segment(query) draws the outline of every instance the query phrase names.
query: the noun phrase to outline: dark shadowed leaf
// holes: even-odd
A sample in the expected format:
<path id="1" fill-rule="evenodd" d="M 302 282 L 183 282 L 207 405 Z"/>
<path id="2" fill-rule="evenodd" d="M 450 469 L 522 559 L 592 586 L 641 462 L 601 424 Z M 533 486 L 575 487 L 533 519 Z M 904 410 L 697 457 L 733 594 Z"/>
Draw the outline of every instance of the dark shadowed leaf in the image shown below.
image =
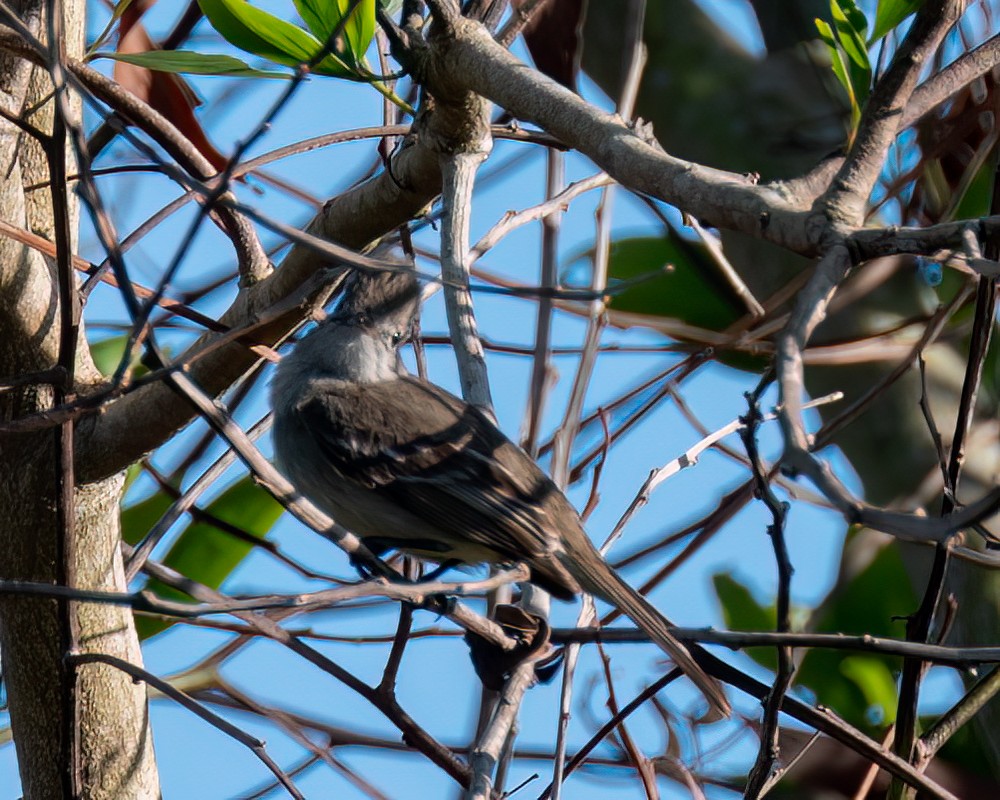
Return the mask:
<path id="1" fill-rule="evenodd" d="M 612 243 L 608 272 L 614 281 L 631 281 L 665 268 L 663 275 L 637 284 L 611 298 L 610 309 L 677 319 L 694 326 L 714 331 L 722 331 L 742 316 L 742 308 L 735 295 L 718 272 L 703 246 L 672 235 L 667 237 L 630 238 Z"/>
<path id="2" fill-rule="evenodd" d="M 582 47 L 581 31 L 586 4 L 584 0 L 549 0 L 532 18 L 523 33 L 526 44 L 534 62 L 540 71 L 565 86 L 575 91 Z M 514 0 L 513 4 L 517 9 L 524 4 L 525 0 Z"/>
<path id="3" fill-rule="evenodd" d="M 672 232 L 666 237 L 625 238 L 612 243 L 609 261 L 609 288 L 612 292 L 609 304 L 609 316 L 613 324 L 625 327 L 649 327 L 680 341 L 718 343 L 717 335 L 744 316 L 745 307 L 701 243 L 690 241 Z M 718 351 L 717 360 L 735 368 L 755 372 L 761 371 L 765 362 L 761 358 L 736 351 Z M 570 260 L 566 271 L 574 276 L 588 269 L 593 257 L 592 249 Z"/>
<path id="4" fill-rule="evenodd" d="M 717 597 L 721 605 L 726 626 L 731 630 L 744 631 L 774 631 L 776 624 L 776 611 L 774 606 L 764 606 L 758 603 L 749 589 L 729 574 L 718 573 L 713 576 L 713 583 Z M 746 653 L 758 663 L 767 668 L 773 670 L 778 666 L 774 647 L 747 648 Z"/>
<path id="5" fill-rule="evenodd" d="M 918 604 L 896 545 L 890 544 L 881 548 L 868 565 L 845 585 L 838 586 L 824 604 L 823 611 L 815 627 L 816 632 L 899 637 L 904 634 L 903 616 L 912 612 Z M 878 717 L 882 725 L 895 719 L 895 682 L 889 679 L 899 668 L 899 659 L 868 654 L 851 653 L 817 648 L 805 655 L 797 675 L 797 682 L 811 689 L 816 695 L 818 703 L 829 706 L 851 723 L 870 730 Z M 871 660 L 882 662 L 880 667 L 872 666 Z M 859 533 L 851 531 L 846 542 Z M 888 688 L 889 682 L 892 686 L 891 697 Z"/>
<path id="6" fill-rule="evenodd" d="M 891 724 L 895 717 L 897 695 L 895 674 L 899 667 L 899 659 L 871 654 L 816 648 L 806 654 L 796 675 L 795 684 L 809 689 L 816 697 L 818 703 L 832 708 L 849 722 L 865 729 Z M 901 636 L 904 624 L 898 619 L 914 609 L 916 601 L 896 547 L 891 545 L 881 549 L 870 564 L 846 586 L 836 590 L 826 602 L 815 631 L 821 633 L 869 634 L 873 636 Z M 775 630 L 775 606 L 765 606 L 758 602 L 748 588 L 729 575 L 715 574 L 713 581 L 727 626 L 735 630 Z M 774 648 L 751 648 L 746 651 L 758 663 L 772 670 L 777 667 Z"/>

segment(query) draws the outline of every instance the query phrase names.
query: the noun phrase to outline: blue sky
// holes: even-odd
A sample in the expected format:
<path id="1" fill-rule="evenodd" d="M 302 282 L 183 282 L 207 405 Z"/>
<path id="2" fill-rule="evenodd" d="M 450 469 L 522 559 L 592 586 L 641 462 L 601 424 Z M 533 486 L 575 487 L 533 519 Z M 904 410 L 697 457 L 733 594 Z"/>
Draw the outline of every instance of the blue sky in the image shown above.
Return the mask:
<path id="1" fill-rule="evenodd" d="M 270 776 L 251 752 L 168 701 L 154 700 L 151 712 L 165 798 L 218 798 L 238 796 Z M 770 602 L 775 574 L 765 510 L 756 505 L 744 511 L 652 596 L 655 603 L 682 625 L 723 625 L 709 576 L 730 571 Z M 399 734 L 367 704 L 330 678 L 273 644 L 258 641 L 222 669 L 225 679 L 257 699 L 395 740 Z M 448 743 L 468 743 L 479 689 L 462 643 L 456 640 L 416 640 L 407 649 L 398 687 L 401 704 L 418 720 Z M 683 452 L 700 438 L 672 405 L 664 405 L 612 450 L 601 484 L 602 502 L 587 524 L 593 538 L 601 542 L 650 472 Z M 665 483 L 636 517 L 612 555 L 622 556 L 709 510 L 725 492 L 746 478 L 745 471 L 718 454 L 706 453 L 699 464 Z M 307 83 L 252 150 L 251 155 L 328 131 L 382 123 L 380 97 L 367 86 L 315 78 Z M 787 533 L 796 574 L 791 588 L 796 604 L 815 605 L 831 585 L 845 526 L 840 520 L 801 502 L 793 504 Z M 203 118 L 216 145 L 225 153 L 257 120 L 283 86 L 208 78 L 192 81 L 208 103 Z M 490 165 L 531 150 L 524 164 L 477 195 L 473 221 L 473 240 L 509 210 L 526 208 L 544 197 L 543 151 L 525 144 L 497 143 Z M 341 757 L 391 797 L 454 797 L 454 785 L 420 757 L 347 749 Z M 375 158 L 373 142 L 340 145 L 293 158 L 272 167 L 274 171 L 323 199 L 342 188 Z M 683 386 L 684 398 L 711 430 L 745 412 L 744 392 L 753 388 L 756 376 L 710 365 Z M 122 233 L 128 232 L 175 194 L 164 178 L 126 175 L 104 178 L 100 185 Z M 516 439 L 525 407 L 531 359 L 493 353 L 488 360 L 500 426 Z M 148 668 L 162 676 L 182 670 L 230 635 L 206 630 L 174 630 L 155 638 L 144 648 Z M 480 330 L 491 339 L 530 345 L 534 332 L 534 306 L 526 300 L 483 294 L 476 298 Z M 592 381 L 585 408 L 594 410 L 641 376 L 663 367 L 676 357 L 648 354 L 603 356 Z M 135 279 L 151 286 L 171 256 L 194 211 L 187 207 L 129 254 L 128 265 Z M 316 587 L 262 553 L 254 553 L 225 586 L 230 593 L 298 591 Z M 577 708 L 571 727 L 571 743 L 580 745 L 606 713 L 596 650 L 586 649 L 577 677 Z M 290 554 L 314 566 L 348 577 L 352 571 L 339 551 L 286 516 L 272 536 Z M 481 266 L 520 280 L 534 279 L 541 229 L 534 224 L 518 231 L 482 259 Z M 532 689 L 522 709 L 520 747 L 551 748 L 558 700 L 558 681 Z M 202 230 L 181 267 L 177 291 L 233 264 L 227 242 L 210 226 Z M 611 649 L 620 698 L 628 699 L 660 673 L 656 648 L 631 645 Z M 379 607 L 363 613 L 330 612 L 311 619 L 310 625 L 342 635 L 394 630 L 396 607 Z M 575 203 L 565 217 L 561 245 L 564 261 L 593 244 L 595 193 Z M 388 646 L 324 644 L 318 648 L 367 680 L 377 681 Z M 241 185 L 240 196 L 285 222 L 304 223 L 312 213 L 306 205 L 266 186 L 262 196 Z M 640 203 L 620 190 L 615 198 L 614 233 L 655 235 L 661 228 Z M 636 781 L 611 772 L 590 780 L 571 779 L 573 798 L 642 796 Z M 720 0 L 704 4 L 754 51 L 760 45 L 743 0 Z M 309 798 L 364 796 L 322 766 L 296 782 Z M 295 763 L 303 751 L 283 734 L 236 713 L 230 718 L 268 741 L 269 752 L 282 764 Z M 549 401 L 544 430 L 549 434 L 560 420 L 576 364 L 575 356 L 555 359 L 560 379 Z M 121 308 L 110 291 L 99 290 L 86 311 L 93 339 L 108 335 L 99 323 L 121 318 Z M 434 346 L 427 351 L 431 379 L 457 393 L 455 363 L 448 349 Z M 630 726 L 647 753 L 662 750 L 661 726 L 644 710 Z M 11 747 L 0 748 L 0 800 L 19 796 Z M 581 344 L 583 321 L 557 313 L 553 341 L 562 346 Z M 713 768 L 740 770 L 753 752 L 747 744 L 710 757 Z M 157 455 L 159 465 L 169 465 L 202 428 L 195 425 Z M 439 297 L 426 307 L 422 327 L 427 334 L 447 331 Z M 662 338 L 646 331 L 607 331 L 605 342 L 662 343 Z M 674 708 L 689 709 L 699 704 L 694 692 L 683 686 L 664 695 Z M 248 425 L 266 411 L 265 393 L 259 391 L 238 415 Z M 510 776 L 510 786 L 545 768 L 543 763 L 518 760 Z M 229 285 L 199 307 L 208 314 L 223 310 L 234 293 Z M 154 34 L 169 28 L 171 4 L 160 3 L 149 24 Z M 571 180 L 595 171 L 586 159 L 570 156 L 566 169 Z M 554 608 L 555 624 L 572 624 L 578 607 L 559 603 Z M 769 426 L 760 435 L 765 456 L 778 453 L 777 431 Z M 626 575 L 637 584 L 678 549 Z M 84 228 L 81 251 L 87 258 L 101 258 L 93 234 Z M 587 501 L 589 475 L 568 493 L 578 508 Z M 722 724 L 705 735 L 708 745 L 722 741 L 733 729 Z M 161 339 L 177 351 L 190 336 L 165 333 Z M 584 96 L 607 107 L 609 101 L 584 81 Z M 436 250 L 436 232 L 425 228 L 417 241 Z M 105 12 L 93 4 L 91 30 L 104 26 Z M 115 163 L 125 151 L 120 143 L 98 165 Z M 754 717 L 758 704 L 737 697 L 739 709 Z M 436 624 L 427 612 L 417 613 L 416 628 Z M 731 660 L 759 673 L 747 658 L 732 654 Z M 221 452 L 217 445 L 204 456 L 205 466 Z M 138 482 L 133 499 L 149 489 L 149 482 Z M 292 4 L 267 3 L 276 13 Z M 844 462 L 836 462 L 841 475 L 851 477 Z M 243 473 L 235 468 L 219 487 Z M 538 795 L 538 782 L 522 796 Z M 229 97 L 213 111 L 213 100 Z"/>

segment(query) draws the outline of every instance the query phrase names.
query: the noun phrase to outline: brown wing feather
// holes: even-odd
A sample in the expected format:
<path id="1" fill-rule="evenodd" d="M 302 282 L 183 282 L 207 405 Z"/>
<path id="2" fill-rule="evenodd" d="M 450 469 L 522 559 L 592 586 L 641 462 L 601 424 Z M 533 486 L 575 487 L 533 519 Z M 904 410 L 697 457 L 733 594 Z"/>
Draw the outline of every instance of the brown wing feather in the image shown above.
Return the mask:
<path id="1" fill-rule="evenodd" d="M 539 584 L 565 599 L 578 591 L 576 582 L 551 555 L 560 545 L 553 525 L 569 511 L 571 523 L 576 524 L 575 512 L 539 467 L 476 409 L 432 385 L 405 376 L 405 387 L 382 384 L 354 386 L 338 382 L 319 382 L 298 407 L 296 413 L 317 442 L 332 467 L 342 476 L 398 505 L 452 539 L 466 539 L 497 552 L 503 559 L 527 561 Z"/>

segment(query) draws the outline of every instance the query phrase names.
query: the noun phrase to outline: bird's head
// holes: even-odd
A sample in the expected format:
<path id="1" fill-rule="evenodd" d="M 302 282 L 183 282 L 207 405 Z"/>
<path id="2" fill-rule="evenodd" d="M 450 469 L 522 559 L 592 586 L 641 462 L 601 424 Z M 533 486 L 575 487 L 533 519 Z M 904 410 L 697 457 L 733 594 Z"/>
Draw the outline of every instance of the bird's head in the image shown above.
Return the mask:
<path id="1" fill-rule="evenodd" d="M 399 356 L 399 347 L 410 339 L 413 332 L 420 299 L 420 289 L 412 268 L 402 266 L 394 270 L 378 271 L 356 271 L 348 277 L 340 303 L 329 317 L 299 343 L 290 355 L 283 359 L 272 387 L 275 398 L 279 399 L 283 385 L 297 386 L 296 376 L 306 379 L 325 378 L 363 384 L 391 380 L 405 370 Z"/>

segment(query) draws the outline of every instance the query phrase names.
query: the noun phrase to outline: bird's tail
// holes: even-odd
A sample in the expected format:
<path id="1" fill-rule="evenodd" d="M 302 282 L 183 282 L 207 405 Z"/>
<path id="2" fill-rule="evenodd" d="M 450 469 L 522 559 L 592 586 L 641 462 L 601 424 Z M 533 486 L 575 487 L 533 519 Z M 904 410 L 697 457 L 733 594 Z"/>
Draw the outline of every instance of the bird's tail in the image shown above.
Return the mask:
<path id="1" fill-rule="evenodd" d="M 695 684 L 714 708 L 725 716 L 730 716 L 731 707 L 718 681 L 707 674 L 697 663 L 686 646 L 674 637 L 670 631 L 671 624 L 650 602 L 627 583 L 610 567 L 587 540 L 584 546 L 570 547 L 559 558 L 580 584 L 584 590 L 610 603 L 629 618 L 660 647 Z"/>

